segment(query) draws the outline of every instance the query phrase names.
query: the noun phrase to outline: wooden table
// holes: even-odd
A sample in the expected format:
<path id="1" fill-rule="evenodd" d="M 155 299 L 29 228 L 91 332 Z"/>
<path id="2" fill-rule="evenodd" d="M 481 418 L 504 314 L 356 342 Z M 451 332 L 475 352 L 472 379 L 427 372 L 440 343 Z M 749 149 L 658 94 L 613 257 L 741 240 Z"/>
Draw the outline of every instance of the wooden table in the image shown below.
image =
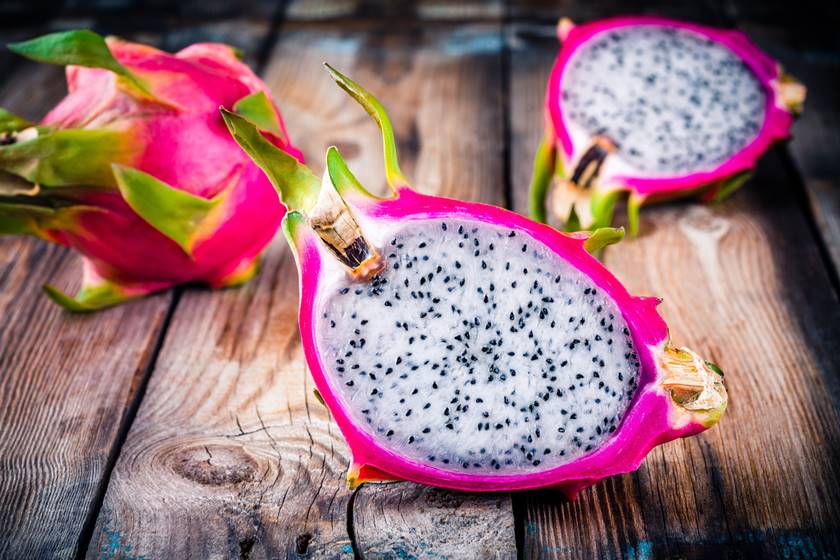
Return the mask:
<path id="1" fill-rule="evenodd" d="M 47 280 L 71 292 L 80 278 L 80 260 L 76 254 L 33 239 L 0 239 L 0 554 L 3 558 L 82 557 L 101 558 L 370 558 L 837 558 L 840 554 L 840 378 L 840 314 L 837 266 L 840 260 L 840 115 L 836 102 L 840 81 L 840 50 L 831 33 L 816 32 L 808 19 L 831 17 L 782 3 L 706 2 L 608 1 L 449 4 L 429 0 L 377 8 L 363 2 L 247 2 L 247 16 L 233 14 L 227 2 L 188 3 L 173 15 L 152 3 L 127 0 L 53 9 L 52 19 L 30 18 L 0 33 L 3 42 L 67 27 L 90 26 L 175 50 L 195 40 L 220 40 L 239 46 L 274 91 L 294 140 L 319 172 L 326 145 L 337 144 L 365 185 L 384 188 L 380 141 L 374 125 L 330 80 L 320 64 L 326 59 L 377 93 L 393 116 L 403 168 L 422 191 L 493 203 L 523 211 L 533 152 L 541 133 L 543 90 L 557 47 L 553 24 L 561 14 L 582 20 L 628 12 L 654 13 L 744 29 L 810 87 L 805 116 L 795 125 L 793 142 L 770 150 L 747 186 L 723 204 L 673 203 L 643 210 L 641 236 L 606 250 L 605 262 L 635 293 L 660 295 L 674 337 L 724 366 L 732 404 L 720 424 L 702 435 L 655 448 L 637 472 L 603 481 L 571 503 L 550 491 L 476 496 L 401 483 L 364 486 L 353 496 L 344 483 L 349 451 L 326 411 L 313 397 L 296 327 L 297 287 L 293 261 L 281 238 L 269 247 L 259 276 L 242 288 L 217 291 L 186 287 L 89 316 L 64 314 L 40 293 Z M 1 55 L 0 105 L 36 119 L 65 92 L 61 71 Z"/>

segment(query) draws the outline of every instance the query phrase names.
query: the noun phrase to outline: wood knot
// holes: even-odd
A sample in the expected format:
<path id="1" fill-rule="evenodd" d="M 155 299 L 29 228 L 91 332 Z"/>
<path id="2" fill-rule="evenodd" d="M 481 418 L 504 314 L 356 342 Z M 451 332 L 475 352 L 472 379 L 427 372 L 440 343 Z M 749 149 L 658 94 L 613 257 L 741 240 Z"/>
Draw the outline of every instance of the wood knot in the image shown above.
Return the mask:
<path id="1" fill-rule="evenodd" d="M 694 238 L 698 236 L 706 236 L 717 240 L 722 238 L 729 231 L 729 221 L 725 218 L 703 207 L 693 207 L 678 221 L 681 228 L 690 238 Z"/>
<path id="2" fill-rule="evenodd" d="M 184 449 L 176 453 L 173 459 L 173 469 L 176 473 L 185 478 L 203 485 L 218 486 L 237 484 L 254 480 L 257 469 L 256 462 L 241 449 L 214 445 L 216 446 L 197 446 Z"/>
<path id="3" fill-rule="evenodd" d="M 251 538 L 246 538 L 239 541 L 240 556 L 240 560 L 249 560 L 250 558 L 251 552 L 255 543 L 255 539 Z"/>
<path id="4" fill-rule="evenodd" d="M 309 533 L 304 533 L 297 536 L 295 540 L 296 550 L 297 554 L 306 554 L 310 544 L 313 539 L 313 535 Z"/>

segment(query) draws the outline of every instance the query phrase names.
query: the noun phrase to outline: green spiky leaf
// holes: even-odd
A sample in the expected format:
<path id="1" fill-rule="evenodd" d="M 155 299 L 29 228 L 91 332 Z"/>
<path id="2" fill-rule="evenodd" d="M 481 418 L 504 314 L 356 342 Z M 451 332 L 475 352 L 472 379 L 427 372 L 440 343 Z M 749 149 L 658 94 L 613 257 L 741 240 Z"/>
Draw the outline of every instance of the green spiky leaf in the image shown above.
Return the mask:
<path id="1" fill-rule="evenodd" d="M 0 234 L 44 236 L 45 230 L 73 230 L 78 224 L 80 214 L 94 212 L 103 212 L 101 208 L 80 204 L 69 203 L 62 206 L 51 207 L 47 201 L 40 198 L 24 199 L 19 198 L 13 199 L 0 199 Z"/>
<path id="2" fill-rule="evenodd" d="M 640 210 L 642 205 L 644 204 L 645 198 L 635 193 L 631 193 L 627 202 L 627 212 L 629 233 L 631 237 L 635 237 L 638 233 L 640 225 Z"/>
<path id="3" fill-rule="evenodd" d="M 600 228 L 593 231 L 584 243 L 584 248 L 591 254 L 595 254 L 606 246 L 614 244 L 622 240 L 625 235 L 625 231 L 623 227 L 615 228 L 606 227 Z"/>
<path id="4" fill-rule="evenodd" d="M 53 219 L 55 215 L 55 210 L 37 205 L 25 204 L 13 202 L 0 202 L 0 234 L 5 235 L 39 235 L 41 227 L 40 224 Z"/>
<path id="5" fill-rule="evenodd" d="M 234 112 L 244 117 L 254 123 L 258 128 L 272 133 L 283 138 L 283 134 L 280 124 L 279 117 L 274 106 L 268 96 L 263 91 L 259 91 L 244 97 L 237 101 L 233 107 Z"/>
<path id="6" fill-rule="evenodd" d="M 742 186 L 747 181 L 754 175 L 753 170 L 748 170 L 737 174 L 725 180 L 715 194 L 713 200 L 715 202 L 721 202 L 725 200 Z"/>
<path id="7" fill-rule="evenodd" d="M 87 67 L 107 69 L 120 76 L 145 95 L 152 96 L 148 87 L 144 82 L 116 60 L 103 37 L 89 30 L 72 30 L 68 31 L 53 33 L 29 40 L 8 45 L 9 49 L 20 55 L 39 62 L 63 65 L 75 65 Z"/>
<path id="8" fill-rule="evenodd" d="M 142 218 L 154 228 L 177 243 L 190 256 L 195 244 L 206 233 L 213 229 L 219 217 L 216 211 L 224 199 L 225 191 L 213 199 L 207 199 L 174 188 L 150 175 L 135 169 L 114 164 L 113 171 L 121 194 L 131 208 Z"/>
<path id="9" fill-rule="evenodd" d="M 253 123 L 241 116 L 221 108 L 223 118 L 229 130 L 238 144 L 265 173 L 279 194 L 284 205 L 291 210 L 307 210 L 313 207 L 317 200 L 321 184 L 320 179 L 294 157 L 276 147 L 264 137 Z"/>
<path id="10" fill-rule="evenodd" d="M 349 94 L 372 116 L 379 126 L 382 135 L 387 183 L 394 189 L 407 184 L 405 177 L 399 167 L 394 132 L 389 118 L 382 104 L 370 93 L 360 85 L 328 64 L 324 63 L 330 74 L 337 84 Z"/>
<path id="11" fill-rule="evenodd" d="M 592 223 L 589 229 L 594 229 L 607 227 L 611 224 L 615 206 L 623 191 L 613 190 L 604 192 L 596 189 L 592 192 L 590 203 L 590 208 L 592 216 Z"/>
<path id="12" fill-rule="evenodd" d="M 33 126 L 33 123 L 2 108 L 0 108 L 0 134 L 10 132 L 14 132 Z"/>
<path id="13" fill-rule="evenodd" d="M 299 242 L 302 238 L 303 233 L 312 231 L 305 216 L 299 210 L 290 210 L 284 217 L 281 225 L 285 236 L 292 247 L 297 247 Z M 294 251 L 296 260 L 298 257 L 298 253 Z"/>
<path id="14" fill-rule="evenodd" d="M 724 373 L 722 370 L 716 363 L 707 360 L 706 359 L 705 364 L 708 368 L 722 377 L 724 377 Z"/>
<path id="15" fill-rule="evenodd" d="M 16 199 L 10 200 L 0 200 L 0 235 L 33 235 L 39 237 L 46 237 L 46 230 L 55 230 L 74 231 L 79 224 L 79 219 L 82 214 L 94 212 L 105 212 L 102 208 L 80 204 L 69 204 L 62 206 L 52 207 L 42 203 L 40 199 L 22 202 Z"/>
<path id="16" fill-rule="evenodd" d="M 249 261 L 245 261 L 241 263 L 231 272 L 222 278 L 209 284 L 213 288 L 230 288 L 239 286 L 244 284 L 251 280 L 256 275 L 260 269 L 260 260 L 258 256 Z"/>
<path id="17" fill-rule="evenodd" d="M 93 286 L 83 286 L 74 297 L 69 296 L 51 284 L 45 284 L 42 289 L 51 300 L 68 311 L 75 313 L 87 313 L 113 306 L 138 297 L 139 295 L 129 295 L 117 285 L 107 281 L 103 281 Z"/>
<path id="18" fill-rule="evenodd" d="M 104 187 L 114 187 L 114 181 L 110 166 L 111 161 L 130 163 L 135 157 L 138 147 L 131 142 L 125 133 L 105 130 L 70 129 L 54 130 L 47 128 L 39 128 L 35 137 L 0 147 L 0 169 L 45 187 L 77 186 L 82 185 Z"/>
<path id="19" fill-rule="evenodd" d="M 541 142 L 534 160 L 532 180 L 529 189 L 529 213 L 531 218 L 542 223 L 547 223 L 546 198 L 554 176 L 557 157 L 554 137 L 546 136 Z"/>
<path id="20" fill-rule="evenodd" d="M 368 198 L 375 199 L 377 197 L 366 190 L 353 174 L 335 146 L 330 146 L 327 151 L 326 160 L 328 174 L 333 185 L 341 197 L 345 197 L 353 192 L 357 192 Z"/>

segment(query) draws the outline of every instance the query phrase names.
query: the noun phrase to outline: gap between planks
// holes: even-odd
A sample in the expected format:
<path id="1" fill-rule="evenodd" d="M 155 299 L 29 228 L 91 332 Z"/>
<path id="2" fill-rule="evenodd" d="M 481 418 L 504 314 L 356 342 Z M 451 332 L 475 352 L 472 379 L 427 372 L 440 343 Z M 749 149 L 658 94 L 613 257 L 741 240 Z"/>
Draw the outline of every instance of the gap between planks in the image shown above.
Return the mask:
<path id="1" fill-rule="evenodd" d="M 174 317 L 143 402 L 116 465 L 88 554 L 92 557 L 116 542 L 137 554 L 173 556 L 204 556 L 215 553 L 280 556 L 303 550 L 312 557 L 351 555 L 353 547 L 346 530 L 348 494 L 343 477 L 350 456 L 327 412 L 311 397 L 312 385 L 305 368 L 296 325 L 296 274 L 282 239 L 269 249 L 261 275 L 240 289 L 222 292 L 186 292 Z M 394 122 L 404 168 L 424 190 L 504 204 L 501 153 L 504 142 L 499 126 L 504 108 L 499 98 L 500 38 L 498 25 L 396 29 L 380 24 L 365 28 L 312 30 L 284 25 L 265 76 L 283 109 L 290 129 L 310 132 L 292 136 L 318 172 L 326 145 L 337 144 L 362 182 L 374 188 L 382 183 L 381 139 L 375 125 L 354 102 L 332 83 L 320 65 L 326 58 L 377 93 L 386 102 Z M 358 549 L 366 556 L 436 553 L 452 557 L 515 557 L 516 553 L 510 495 L 471 495 L 403 483 L 364 486 L 354 501 L 352 527 Z M 480 141 L 464 142 L 460 133 L 466 125 Z"/>
<path id="2" fill-rule="evenodd" d="M 655 448 L 638 472 L 604 481 L 582 494 L 575 503 L 549 503 L 537 493 L 526 493 L 523 555 L 550 558 L 572 558 L 719 554 L 728 551 L 747 556 L 766 556 L 836 554 L 840 544 L 829 528 L 838 524 L 838 495 L 834 481 L 838 476 L 837 380 L 838 312 L 826 265 L 811 242 L 819 239 L 807 225 L 807 210 L 795 201 L 802 182 L 790 172 L 784 147 L 776 147 L 762 159 L 756 178 L 725 204 L 706 207 L 689 201 L 644 209 L 641 236 L 605 253 L 607 263 L 633 293 L 653 293 L 666 298 L 662 310 L 677 340 L 720 360 L 727 374 L 732 404 L 722 422 L 704 435 Z M 542 91 L 558 47 L 549 34 L 532 25 L 515 26 L 513 58 L 513 183 L 525 185 L 530 175 L 530 159 L 541 132 L 532 128 L 542 112 Z M 524 190 L 515 198 L 516 210 L 527 210 Z M 708 23 L 721 24 L 712 10 Z"/>
<path id="3" fill-rule="evenodd" d="M 185 289 L 179 286 L 172 289 L 172 295 L 148 360 L 134 394 L 125 411 L 118 430 L 115 441 L 108 457 L 99 485 L 84 522 L 79 538 L 76 557 L 80 559 L 86 556 L 94 533 L 96 522 L 103 504 L 112 473 L 144 397 L 150 379 L 154 372 L 158 357 L 162 348 L 171 323 Z M 272 16 L 268 32 L 261 41 L 251 60 L 246 61 L 259 76 L 263 73 L 277 39 L 280 26 L 287 2 L 279 2 Z M 158 42 L 166 42 L 162 36 Z M 144 41 L 149 40 L 144 38 L 139 40 Z"/>

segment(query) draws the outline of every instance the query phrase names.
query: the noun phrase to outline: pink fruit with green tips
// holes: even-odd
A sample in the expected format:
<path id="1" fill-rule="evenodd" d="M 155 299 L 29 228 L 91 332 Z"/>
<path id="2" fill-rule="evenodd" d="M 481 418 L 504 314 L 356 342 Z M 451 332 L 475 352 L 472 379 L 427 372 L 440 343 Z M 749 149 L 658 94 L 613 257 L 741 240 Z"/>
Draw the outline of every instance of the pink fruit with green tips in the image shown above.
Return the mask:
<path id="1" fill-rule="evenodd" d="M 202 282 L 216 288 L 246 281 L 255 272 L 259 254 L 276 232 L 285 211 L 267 178 L 233 142 L 218 112 L 219 105 L 230 107 L 257 123 L 271 143 L 296 158 L 302 157 L 289 141 L 280 116 L 264 83 L 241 61 L 233 48 L 220 44 L 195 44 L 173 55 L 148 46 L 109 37 L 105 39 L 89 31 L 69 31 L 10 45 L 11 50 L 37 61 L 67 65 L 68 95 L 37 124 L 0 109 L 0 233 L 33 235 L 77 249 L 84 257 L 84 276 L 80 292 L 73 298 L 48 285 L 44 288 L 55 301 L 74 311 L 94 310 L 185 282 Z"/>
<path id="2" fill-rule="evenodd" d="M 655 17 L 619 17 L 576 26 L 562 19 L 557 29 L 562 45 L 549 79 L 546 94 L 546 132 L 535 159 L 529 212 L 533 218 L 546 223 L 550 216 L 570 230 L 602 227 L 611 224 L 615 203 L 628 192 L 628 221 L 632 235 L 638 230 L 638 209 L 646 202 L 689 196 L 710 200 L 722 199 L 748 180 L 757 160 L 772 144 L 787 137 L 795 115 L 801 111 L 806 89 L 783 72 L 779 64 L 757 48 L 744 33 Z"/>
<path id="3" fill-rule="evenodd" d="M 381 104 L 352 80 L 331 69 L 334 79 L 372 115 L 382 131 L 389 195 L 375 197 L 358 182 L 335 148 L 328 149 L 323 179 L 269 143 L 248 118 L 224 111 L 226 123 L 239 144 L 268 175 L 288 209 L 282 225 L 298 265 L 300 284 L 300 331 L 306 359 L 320 395 L 346 438 L 354 458 L 347 477 L 352 486 L 368 480 L 401 479 L 467 491 L 494 491 L 556 486 L 570 496 L 604 477 L 635 470 L 654 445 L 700 432 L 718 421 L 727 404 L 721 371 L 689 350 L 671 346 L 666 325 L 656 311 L 658 299 L 632 296 L 591 253 L 621 238 L 624 231 L 605 227 L 589 234 L 565 234 L 498 207 L 424 195 L 411 188 L 398 166 L 393 130 Z"/>

